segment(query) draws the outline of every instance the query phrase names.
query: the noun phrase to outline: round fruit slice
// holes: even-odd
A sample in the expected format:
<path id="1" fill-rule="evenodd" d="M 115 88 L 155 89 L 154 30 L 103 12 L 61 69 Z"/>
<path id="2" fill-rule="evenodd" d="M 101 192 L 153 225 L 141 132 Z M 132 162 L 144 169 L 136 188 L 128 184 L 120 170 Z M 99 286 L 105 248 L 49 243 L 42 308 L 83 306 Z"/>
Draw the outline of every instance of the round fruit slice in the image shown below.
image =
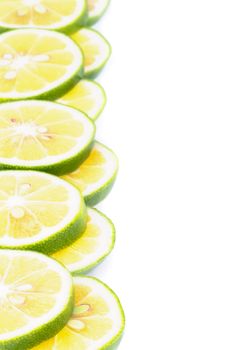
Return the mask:
<path id="1" fill-rule="evenodd" d="M 82 50 L 84 55 L 84 74 L 86 78 L 95 78 L 100 72 L 104 67 L 109 59 L 111 54 L 111 47 L 109 43 L 100 33 L 95 30 L 87 28 L 82 28 L 74 34 L 71 37 Z"/>
<path id="2" fill-rule="evenodd" d="M 88 16 L 87 25 L 91 26 L 92 25 L 96 23 L 103 15 L 106 11 L 110 2 L 110 0 L 87 0 L 88 8 Z"/>
<path id="3" fill-rule="evenodd" d="M 96 142 L 89 156 L 76 171 L 63 176 L 63 180 L 64 179 L 72 184 L 79 189 L 82 193 L 85 199 L 86 203 L 90 206 L 94 206 L 106 197 L 112 188 L 116 178 L 118 170 L 118 161 L 116 156 L 110 149 L 98 142 Z"/>
<path id="4" fill-rule="evenodd" d="M 114 246 L 115 240 L 115 229 L 113 223 L 104 215 L 95 209 L 88 208 L 87 212 L 88 214 L 87 228 L 80 238 L 70 246 L 54 254 L 52 257 L 62 263 L 73 275 L 81 273 L 86 272 L 93 268 L 97 265 L 104 260 L 105 257 L 109 255 L 112 250 Z"/>
<path id="5" fill-rule="evenodd" d="M 46 253 L 53 253 L 74 242 L 86 228 L 86 209 L 79 191 L 61 179 L 49 174 L 32 171 L 0 171 L 0 248 L 25 249 L 37 250 Z"/>
<path id="6" fill-rule="evenodd" d="M 45 171 L 56 174 L 64 174 L 77 168 L 86 158 L 91 150 L 95 131 L 94 123 L 83 113 L 75 109 L 55 103 L 45 101 L 27 100 L 0 104 L 0 169 L 31 169 Z"/>
<path id="7" fill-rule="evenodd" d="M 69 38 L 63 34 L 51 31 L 38 29 L 22 29 L 11 31 L 0 35 L 0 100 L 15 100 L 33 98 L 41 98 L 50 99 L 62 96 L 67 89 L 73 87 L 80 78 L 83 72 L 83 55 L 79 47 Z"/>
<path id="8" fill-rule="evenodd" d="M 38 253 L 32 252 L 5 250 L 0 250 L 0 311 L 1 315 L 0 320 L 0 348 L 6 350 L 18 349 L 23 350 L 28 349 L 57 334 L 63 328 L 70 318 L 72 314 L 74 301 L 73 288 L 73 282 L 70 274 L 62 266 L 52 259 Z"/>
<path id="9" fill-rule="evenodd" d="M 32 349 L 35 350 L 69 350 L 73 349 L 84 350 L 89 350 L 112 349 L 120 340 L 123 334 L 125 323 L 124 313 L 122 307 L 118 298 L 110 288 L 97 279 L 90 277 L 74 277 L 75 299 L 75 307 L 72 317 L 65 328 L 53 338 Z"/>
<path id="10" fill-rule="evenodd" d="M 87 80 L 81 80 L 76 86 L 58 100 L 58 102 L 63 104 L 68 105 L 81 111 L 87 114 L 90 119 L 96 120 L 103 110 L 105 106 L 106 102 L 106 95 L 104 90 L 101 85 L 93 81 Z"/>
<path id="11" fill-rule="evenodd" d="M 48 0 L 1 0 L 0 5 L 0 31 L 3 31 L 11 29 L 24 28 L 39 28 L 63 31 L 67 33 L 74 30 L 85 23 L 87 8 L 85 0 L 70 0 L 66 1 Z"/>

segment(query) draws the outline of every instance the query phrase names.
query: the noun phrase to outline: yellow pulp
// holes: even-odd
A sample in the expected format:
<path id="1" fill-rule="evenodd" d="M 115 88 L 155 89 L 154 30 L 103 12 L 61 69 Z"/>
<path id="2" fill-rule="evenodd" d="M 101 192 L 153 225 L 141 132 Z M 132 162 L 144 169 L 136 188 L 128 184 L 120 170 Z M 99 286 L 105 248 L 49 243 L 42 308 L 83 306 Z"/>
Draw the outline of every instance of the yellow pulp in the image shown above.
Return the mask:
<path id="1" fill-rule="evenodd" d="M 105 103 L 105 98 L 104 93 L 100 87 L 97 84 L 87 80 L 81 80 L 77 85 L 61 98 L 57 102 L 73 107 L 87 114 L 91 118 L 95 119 L 96 115 L 101 111 Z"/>
<path id="2" fill-rule="evenodd" d="M 2 172 L 0 175 L 0 241 L 4 241 L 11 238 L 18 239 L 34 237 L 44 232 L 45 230 L 53 227 L 61 222 L 69 212 L 69 205 L 68 201 L 70 200 L 68 190 L 61 183 L 55 182 L 52 176 L 40 176 L 35 173 L 27 172 L 23 172 L 24 175 L 13 174 L 9 175 L 10 172 Z"/>
<path id="3" fill-rule="evenodd" d="M 17 256 L 8 256 L 4 253 L 0 253 L 0 275 L 1 279 L 0 290 L 0 311 L 1 315 L 0 320 L 0 335 L 18 330 L 30 324 L 30 322 L 43 316 L 50 312 L 55 306 L 57 301 L 57 297 L 61 290 L 62 285 L 61 276 L 44 261 L 36 257 L 21 255 Z"/>
<path id="4" fill-rule="evenodd" d="M 106 300 L 102 298 L 100 294 L 88 285 L 76 282 L 75 287 L 75 307 L 73 315 L 67 326 L 55 337 L 46 342 L 43 343 L 32 349 L 37 350 L 74 350 L 72 349 L 85 350 L 92 349 L 94 342 L 100 341 L 104 337 L 110 332 L 113 326 L 113 321 L 109 314 L 111 310 Z"/>
<path id="5" fill-rule="evenodd" d="M 52 33 L 50 35 L 48 31 L 42 33 L 37 31 L 24 30 L 19 32 L 15 31 L 3 35 L 0 44 L 0 93 L 5 93 L 14 92 L 18 94 L 33 93 L 39 92 L 47 87 L 47 86 L 55 84 L 66 76 L 70 66 L 74 64 L 75 57 L 72 51 L 67 46 L 67 41 L 60 34 L 56 36 Z"/>
<path id="6" fill-rule="evenodd" d="M 96 187 L 100 180 L 101 181 L 105 174 L 105 168 L 107 165 L 107 161 L 100 147 L 96 144 L 93 148 L 88 158 L 81 165 L 77 170 L 69 174 L 62 176 L 65 180 L 71 183 L 75 186 L 85 195 L 94 184 Z"/>
<path id="7" fill-rule="evenodd" d="M 77 146 L 78 140 L 83 134 L 84 128 L 81 121 L 74 118 L 72 113 L 68 110 L 62 109 L 54 104 L 43 104 L 34 102 L 31 104 L 23 104 L 15 106 L 15 104 L 8 104 L 6 108 L 0 109 L 0 158 L 10 159 L 14 158 L 21 161 L 32 161 L 45 160 L 49 157 L 57 157 L 70 151 Z"/>
<path id="8" fill-rule="evenodd" d="M 78 1 L 74 0 L 59 1 L 49 0 L 36 0 L 32 1 L 18 0 L 1 0 L 0 5 L 0 22 L 4 23 L 8 25 L 23 26 L 33 27 L 34 26 L 38 27 L 51 26 L 63 22 L 64 17 L 70 17 L 76 9 Z"/>

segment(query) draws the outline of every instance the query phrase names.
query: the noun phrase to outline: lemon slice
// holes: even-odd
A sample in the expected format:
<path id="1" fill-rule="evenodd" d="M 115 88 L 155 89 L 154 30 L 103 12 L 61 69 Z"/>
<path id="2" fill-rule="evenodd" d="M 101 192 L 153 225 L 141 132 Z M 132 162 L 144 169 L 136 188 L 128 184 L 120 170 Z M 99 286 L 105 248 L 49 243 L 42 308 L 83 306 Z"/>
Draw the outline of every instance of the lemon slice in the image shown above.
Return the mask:
<path id="1" fill-rule="evenodd" d="M 102 70 L 105 66 L 109 59 L 111 55 L 111 47 L 109 43 L 100 33 L 95 30 L 87 28 L 82 28 L 74 34 L 71 37 L 82 50 L 84 55 L 84 73 L 85 77 L 91 79 L 96 77 Z"/>
<path id="2" fill-rule="evenodd" d="M 70 318 L 72 314 L 74 301 L 73 294 L 73 282 L 69 273 L 59 264 L 52 259 L 36 252 L 32 252 L 5 250 L 0 250 L 0 311 L 1 315 L 0 320 L 0 348 L 6 350 L 26 350 L 57 334 L 63 328 Z"/>
<path id="3" fill-rule="evenodd" d="M 39 28 L 57 30 L 68 33 L 71 31 L 75 31 L 77 27 L 83 25 L 86 19 L 87 6 L 85 0 L 67 0 L 65 1 L 55 0 L 1 0 L 0 5 L 0 31 L 19 28 Z"/>
<path id="4" fill-rule="evenodd" d="M 20 29 L 4 33 L 0 37 L 0 100 L 15 100 L 33 98 L 41 98 L 50 99 L 62 96 L 67 89 L 73 87 L 80 78 L 83 71 L 83 56 L 81 51 L 77 45 L 69 38 L 63 34 L 51 31 L 38 29 Z"/>
<path id="5" fill-rule="evenodd" d="M 82 193 L 85 199 L 86 203 L 90 206 L 94 206 L 106 197 L 112 188 L 116 178 L 118 170 L 118 160 L 113 151 L 108 148 L 99 142 L 95 142 L 95 144 L 89 156 L 76 171 L 63 176 L 63 180 L 64 179 L 72 184 L 79 189 Z"/>
<path id="6" fill-rule="evenodd" d="M 94 123 L 81 112 L 75 109 L 52 102 L 45 101 L 27 100 L 0 104 L 0 169 L 12 168 L 13 169 L 31 169 L 45 171 L 56 174 L 64 174 L 77 168 L 88 155 L 91 149 L 95 131 Z"/>
<path id="7" fill-rule="evenodd" d="M 122 337 L 125 324 L 125 319 L 122 307 L 118 298 L 110 288 L 97 279 L 89 277 L 74 277 L 75 299 L 75 306 L 73 314 L 66 327 L 53 338 L 32 349 L 35 350 L 71 350 L 75 349 L 82 350 L 90 350 L 111 349 L 115 347 Z"/>
<path id="8" fill-rule="evenodd" d="M 79 191 L 61 179 L 52 175 L 44 173 L 32 171 L 10 171 L 0 171 L 0 248 L 25 249 L 35 250 L 47 253 L 52 253 L 72 243 L 85 230 L 86 224 L 86 209 Z"/>
<path id="9" fill-rule="evenodd" d="M 86 272 L 93 268 L 103 261 L 110 253 L 114 247 L 115 239 L 115 229 L 113 223 L 104 215 L 95 209 L 88 208 L 87 212 L 88 216 L 87 226 L 85 231 L 79 239 L 75 241 L 72 245 L 54 254 L 52 257 L 60 262 L 74 275 L 81 273 Z"/>
<path id="10" fill-rule="evenodd" d="M 96 23 L 104 14 L 109 6 L 110 0 L 87 0 L 88 8 L 88 16 L 87 25 L 91 25 L 90 26 Z"/>
<path id="11" fill-rule="evenodd" d="M 93 81 L 87 80 L 81 80 L 74 88 L 69 91 L 56 102 L 63 104 L 68 105 L 81 111 L 88 115 L 89 118 L 96 120 L 99 116 L 103 110 L 106 104 L 106 95 L 104 90 L 101 85 Z"/>

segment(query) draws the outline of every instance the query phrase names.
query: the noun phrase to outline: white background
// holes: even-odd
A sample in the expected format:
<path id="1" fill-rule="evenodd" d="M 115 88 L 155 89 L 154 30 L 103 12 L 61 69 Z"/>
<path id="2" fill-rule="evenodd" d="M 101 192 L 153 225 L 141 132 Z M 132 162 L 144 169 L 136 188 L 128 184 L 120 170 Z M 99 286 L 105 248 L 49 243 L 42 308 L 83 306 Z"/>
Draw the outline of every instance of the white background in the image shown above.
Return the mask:
<path id="1" fill-rule="evenodd" d="M 231 350 L 232 344 L 232 137 L 232 1 L 218 0 L 112 0 L 112 4 L 106 16 L 96 27 L 108 38 L 113 47 L 113 55 L 110 63 L 98 80 L 106 89 L 108 96 L 108 106 L 98 122 L 98 139 L 114 149 L 120 158 L 120 173 L 112 194 L 98 207 L 115 221 L 117 229 L 117 243 L 113 254 L 93 273 L 109 284 L 120 295 L 127 317 L 127 328 L 119 350 Z"/>

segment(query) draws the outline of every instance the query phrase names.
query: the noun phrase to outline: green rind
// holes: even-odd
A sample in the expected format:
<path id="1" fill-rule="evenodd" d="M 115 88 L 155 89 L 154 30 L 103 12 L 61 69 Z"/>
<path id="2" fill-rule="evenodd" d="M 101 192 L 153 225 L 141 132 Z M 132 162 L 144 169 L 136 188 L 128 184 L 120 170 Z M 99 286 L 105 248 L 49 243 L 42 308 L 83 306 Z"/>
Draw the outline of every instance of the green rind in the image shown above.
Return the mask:
<path id="1" fill-rule="evenodd" d="M 87 220 L 87 210 L 84 201 L 81 196 L 81 205 L 79 213 L 75 217 L 72 222 L 71 222 L 59 231 L 39 241 L 31 243 L 15 246 L 0 245 L 0 249 L 23 250 L 30 250 L 42 253 L 49 255 L 54 253 L 72 244 L 82 235 L 86 228 Z M 73 186 L 79 193 L 80 194 L 79 190 Z"/>
<path id="2" fill-rule="evenodd" d="M 115 226 L 112 221 L 111 219 L 110 219 L 104 214 L 95 208 L 92 208 L 92 210 L 96 211 L 99 215 L 103 217 L 110 225 L 112 229 L 111 235 L 112 239 L 111 244 L 108 248 L 107 252 L 106 252 L 100 257 L 95 261 L 93 263 L 89 264 L 82 268 L 81 269 L 71 270 L 70 270 L 67 265 L 66 267 L 74 277 L 80 274 L 87 273 L 88 273 L 104 261 L 106 257 L 110 255 L 114 248 L 116 239 L 116 231 Z"/>
<path id="3" fill-rule="evenodd" d="M 30 349 L 44 341 L 45 341 L 53 337 L 64 328 L 67 323 L 71 317 L 73 312 L 74 304 L 74 289 L 72 284 L 72 288 L 70 290 L 69 299 L 66 306 L 62 312 L 47 323 L 45 323 L 41 326 L 28 334 L 18 337 L 12 339 L 12 338 L 8 341 L 0 341 L 0 350 L 26 350 Z M 64 267 L 57 262 L 63 269 Z"/>
<path id="4" fill-rule="evenodd" d="M 91 26 L 98 22 L 103 16 L 106 12 L 110 4 L 110 0 L 108 0 L 108 3 L 107 4 L 101 13 L 97 16 L 91 16 L 89 15 L 87 19 L 86 24 L 87 26 Z"/>
<path id="5" fill-rule="evenodd" d="M 64 82 L 58 86 L 40 94 L 31 96 L 29 94 L 27 97 L 9 98 L 11 97 L 6 98 L 0 96 L 0 103 L 7 102 L 25 100 L 37 100 L 35 99 L 44 100 L 48 100 L 52 101 L 57 99 L 65 94 L 69 90 L 71 89 L 83 78 L 84 74 L 84 58 L 82 50 L 79 47 L 72 38 L 68 38 L 73 41 L 75 45 L 79 48 L 82 54 L 82 64 L 71 77 Z M 66 37 L 66 35 L 61 33 L 58 34 L 63 35 Z M 13 31 L 17 31 L 22 29 L 17 29 Z M 24 29 L 25 31 L 31 29 Z"/>
<path id="6" fill-rule="evenodd" d="M 108 182 L 101 187 L 96 191 L 93 192 L 88 195 L 84 196 L 84 199 L 87 206 L 92 207 L 96 205 L 102 201 L 108 196 L 112 189 L 116 181 L 118 170 L 119 169 L 117 169 L 113 176 L 108 180 Z"/>
<path id="7" fill-rule="evenodd" d="M 109 52 L 108 56 L 102 61 L 102 63 L 95 68 L 89 71 L 90 72 L 85 72 L 85 69 L 84 72 L 84 79 L 88 79 L 91 80 L 96 78 L 100 73 L 106 65 L 110 58 L 112 53 L 112 47 L 108 40 L 98 31 L 92 28 L 85 28 L 87 29 L 90 31 L 91 31 L 98 35 L 106 44 L 108 46 Z M 78 42 L 75 41 L 72 36 L 72 39 L 78 47 L 82 50 L 83 56 L 84 58 L 84 53 L 80 46 L 79 46 Z"/>
<path id="8" fill-rule="evenodd" d="M 71 157 L 64 159 L 52 164 L 33 166 L 19 165 L 0 163 L 0 171 L 5 170 L 31 170 L 44 172 L 59 176 L 67 174 L 76 170 L 88 157 L 93 147 L 94 143 L 94 138 L 96 131 L 96 127 L 92 119 L 85 114 L 85 116 L 91 123 L 93 127 L 93 131 L 91 139 L 87 145 L 80 151 L 75 155 Z M 69 107 L 67 107 L 73 109 L 75 108 Z M 80 112 L 84 114 L 84 112 Z M 55 102 L 58 104 L 60 103 Z"/>
<path id="9" fill-rule="evenodd" d="M 56 31 L 69 35 L 73 33 L 79 29 L 80 28 L 84 26 L 88 18 L 88 10 L 86 1 L 85 0 L 85 4 L 81 12 L 77 18 L 66 26 L 62 26 L 57 28 L 53 28 L 38 26 L 39 27 L 34 26 L 30 27 L 29 26 L 13 27 L 8 26 L 4 27 L 5 26 L 0 26 L 0 34 L 6 32 L 13 30 L 22 29 L 42 29 L 47 30 Z"/>
<path id="10" fill-rule="evenodd" d="M 121 318 L 122 324 L 122 325 L 118 333 L 108 342 L 100 348 L 97 350 L 115 350 L 119 345 L 122 339 L 125 328 L 126 322 L 125 314 L 121 303 L 119 298 L 116 294 L 110 287 L 100 280 L 98 278 L 94 277 L 84 276 L 79 276 L 82 278 L 90 279 L 94 280 L 105 287 L 109 292 L 114 297 L 117 304 L 119 308 L 122 319 Z"/>
<path id="11" fill-rule="evenodd" d="M 102 63 L 95 68 L 88 72 L 85 72 L 85 69 L 84 72 L 84 78 L 89 79 L 94 79 L 102 72 L 109 60 L 112 54 L 112 47 L 108 40 L 100 33 L 96 30 L 91 28 L 91 32 L 92 31 L 99 35 L 102 39 L 107 45 L 109 49 L 109 53 L 107 57 L 102 62 Z"/>
<path id="12" fill-rule="evenodd" d="M 96 205 L 100 202 L 104 200 L 108 195 L 111 191 L 114 185 L 117 178 L 118 173 L 119 169 L 119 162 L 117 157 L 113 150 L 101 143 L 97 141 L 98 144 L 105 148 L 114 155 L 117 160 L 117 166 L 113 174 L 109 180 L 99 188 L 91 193 L 87 195 L 84 196 L 84 200 L 85 200 L 87 206 L 92 207 Z"/>

